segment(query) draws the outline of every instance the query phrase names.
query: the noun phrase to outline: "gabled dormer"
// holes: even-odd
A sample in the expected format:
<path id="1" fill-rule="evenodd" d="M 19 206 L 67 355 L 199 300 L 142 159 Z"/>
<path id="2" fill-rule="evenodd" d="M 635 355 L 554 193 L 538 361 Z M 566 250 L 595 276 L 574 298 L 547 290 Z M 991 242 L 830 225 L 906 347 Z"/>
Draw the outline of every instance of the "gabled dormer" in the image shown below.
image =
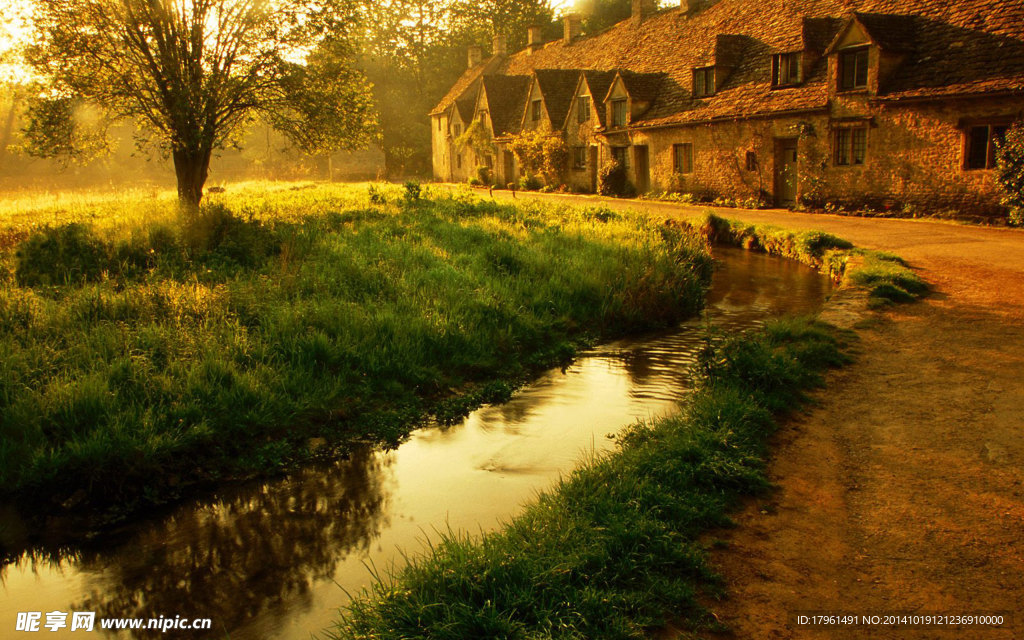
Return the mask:
<path id="1" fill-rule="evenodd" d="M 493 139 L 518 131 L 531 80 L 531 76 L 505 75 L 490 75 L 483 77 L 479 93 L 476 100 L 474 120 L 479 120 Z"/>
<path id="2" fill-rule="evenodd" d="M 659 73 L 637 73 L 626 71 L 618 71 L 615 76 L 603 101 L 606 120 L 606 128 L 610 130 L 625 128 L 645 113 L 651 107 L 666 75 Z"/>
<path id="3" fill-rule="evenodd" d="M 869 95 L 876 95 L 885 91 L 886 82 L 903 62 L 913 47 L 914 37 L 914 24 L 912 16 L 880 14 L 855 13 L 847 18 L 825 53 L 828 58 L 830 95 L 849 93 L 865 93 Z"/>
<path id="4" fill-rule="evenodd" d="M 616 72 L 586 70 L 580 72 L 565 119 L 563 127 L 566 131 L 575 128 L 585 128 L 592 131 L 602 130 L 607 124 L 607 110 L 603 101 L 609 90 L 612 83 L 617 76 Z"/>
<path id="5" fill-rule="evenodd" d="M 733 73 L 741 64 L 750 42 L 750 38 L 746 36 L 723 34 L 716 35 L 715 45 L 709 60 L 691 69 L 691 93 L 693 97 L 699 99 L 713 96 L 726 84 Z"/>
<path id="6" fill-rule="evenodd" d="M 570 108 L 580 77 L 581 72 L 577 70 L 561 70 L 537 69 L 533 74 L 520 123 L 520 129 L 524 131 L 537 130 L 549 132 L 561 130 L 565 123 L 566 115 Z"/>

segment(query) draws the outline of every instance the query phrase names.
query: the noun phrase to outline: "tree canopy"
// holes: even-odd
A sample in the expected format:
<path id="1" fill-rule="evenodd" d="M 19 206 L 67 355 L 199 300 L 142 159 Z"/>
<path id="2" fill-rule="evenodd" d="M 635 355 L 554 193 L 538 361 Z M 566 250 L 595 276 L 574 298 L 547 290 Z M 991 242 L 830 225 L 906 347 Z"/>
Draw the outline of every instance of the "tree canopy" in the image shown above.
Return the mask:
<path id="1" fill-rule="evenodd" d="M 356 0 L 36 0 L 36 39 L 27 56 L 37 72 L 50 83 L 49 99 L 64 101 L 80 99 L 106 110 L 112 118 L 130 118 L 145 124 L 173 160 L 181 201 L 196 204 L 201 200 L 212 153 L 262 110 L 272 114 L 275 122 L 289 132 L 325 131 L 323 137 L 300 136 L 298 144 L 321 149 L 365 142 L 374 124 L 369 101 L 358 97 L 370 91 L 365 79 L 337 57 L 357 21 Z M 338 115 L 343 123 L 327 132 L 323 124 Z M 332 77 L 317 77 L 317 73 L 336 74 Z"/>

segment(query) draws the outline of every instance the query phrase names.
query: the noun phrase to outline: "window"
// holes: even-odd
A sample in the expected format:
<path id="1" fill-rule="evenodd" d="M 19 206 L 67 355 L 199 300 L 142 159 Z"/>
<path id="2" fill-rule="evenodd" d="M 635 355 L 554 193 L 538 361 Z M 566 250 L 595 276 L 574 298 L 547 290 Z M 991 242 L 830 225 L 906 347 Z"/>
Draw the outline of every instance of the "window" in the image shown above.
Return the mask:
<path id="1" fill-rule="evenodd" d="M 715 94 L 715 68 L 712 66 L 702 68 L 694 69 L 693 74 L 694 84 L 693 93 L 695 97 L 706 97 Z"/>
<path id="2" fill-rule="evenodd" d="M 757 154 L 753 151 L 747 151 L 745 160 L 746 170 L 750 172 L 757 171 L 758 167 Z"/>
<path id="3" fill-rule="evenodd" d="M 459 136 L 461 133 L 461 125 L 457 124 L 454 124 L 452 128 L 452 132 L 455 137 Z"/>
<path id="4" fill-rule="evenodd" d="M 675 173 L 684 174 L 688 174 L 693 172 L 693 148 L 691 143 L 673 144 L 673 168 Z"/>
<path id="5" fill-rule="evenodd" d="M 964 155 L 964 168 L 969 170 L 978 169 L 991 169 L 995 167 L 995 163 L 997 144 L 1003 140 L 1008 127 L 1004 125 L 979 125 L 969 127 L 966 132 L 966 137 Z"/>
<path id="6" fill-rule="evenodd" d="M 612 156 L 615 161 L 622 166 L 628 168 L 628 147 L 612 147 L 611 150 Z"/>
<path id="7" fill-rule="evenodd" d="M 839 90 L 847 90 L 861 89 L 867 86 L 869 55 L 869 47 L 861 47 L 856 49 L 840 52 L 839 57 Z"/>
<path id="8" fill-rule="evenodd" d="M 460 169 L 462 168 L 462 157 L 461 153 L 456 155 L 456 167 Z"/>
<path id="9" fill-rule="evenodd" d="M 587 148 L 584 146 L 577 146 L 572 149 L 573 167 L 574 170 L 581 171 L 586 169 L 587 161 Z"/>
<path id="10" fill-rule="evenodd" d="M 577 100 L 577 107 L 578 123 L 584 123 L 590 120 L 591 116 L 590 96 L 580 96 Z"/>
<path id="11" fill-rule="evenodd" d="M 800 83 L 800 53 L 786 53 L 773 56 L 772 67 L 772 85 L 775 87 L 794 85 Z"/>
<path id="12" fill-rule="evenodd" d="M 867 145 L 867 127 L 857 127 L 855 128 L 845 128 L 837 129 L 834 134 L 834 165 L 839 166 L 856 166 L 865 164 Z"/>
<path id="13" fill-rule="evenodd" d="M 627 100 L 623 99 L 612 100 L 612 126 L 621 127 L 626 125 L 627 104 Z"/>
<path id="14" fill-rule="evenodd" d="M 442 131 L 443 123 L 443 119 L 439 117 L 437 120 L 437 129 L 438 131 Z"/>
<path id="15" fill-rule="evenodd" d="M 533 100 L 532 103 L 532 120 L 535 122 L 540 120 L 541 118 L 542 100 Z"/>

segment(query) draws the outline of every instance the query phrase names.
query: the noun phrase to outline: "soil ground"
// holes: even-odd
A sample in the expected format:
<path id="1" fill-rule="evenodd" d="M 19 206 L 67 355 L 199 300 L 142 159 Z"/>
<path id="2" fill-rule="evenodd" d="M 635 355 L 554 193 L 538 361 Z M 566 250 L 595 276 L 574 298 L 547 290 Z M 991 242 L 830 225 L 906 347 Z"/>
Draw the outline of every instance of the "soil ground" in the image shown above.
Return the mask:
<path id="1" fill-rule="evenodd" d="M 713 534 L 727 544 L 713 552 L 713 562 L 725 581 L 728 598 L 706 604 L 730 631 L 707 638 L 1024 638 L 1024 231 L 911 220 L 870 219 L 800 213 L 725 209 L 717 212 L 725 217 L 798 229 L 821 229 L 849 240 L 859 247 L 891 251 L 901 256 L 936 288 L 926 300 L 879 314 L 861 330 L 856 363 L 833 374 L 814 408 L 788 422 L 777 436 L 768 468 L 776 490 L 749 503 L 735 516 L 736 528 Z M 799 626 L 794 618 L 798 612 L 867 615 L 894 613 L 961 615 L 1000 613 L 1008 620 L 1002 627 Z M 519 194 L 519 199 L 535 197 L 676 216 L 696 216 L 708 208 L 586 197 Z"/>

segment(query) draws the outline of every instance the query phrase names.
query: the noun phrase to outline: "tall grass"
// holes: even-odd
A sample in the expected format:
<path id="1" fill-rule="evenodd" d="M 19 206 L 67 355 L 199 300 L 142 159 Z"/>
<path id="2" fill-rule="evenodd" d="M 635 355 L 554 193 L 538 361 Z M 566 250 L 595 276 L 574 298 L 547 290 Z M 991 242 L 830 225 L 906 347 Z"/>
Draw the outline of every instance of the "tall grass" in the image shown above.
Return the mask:
<path id="1" fill-rule="evenodd" d="M 620 437 L 618 450 L 583 465 L 499 532 L 479 538 L 449 534 L 427 553 L 393 574 L 388 574 L 354 600 L 330 635 L 338 639 L 591 638 L 644 638 L 652 628 L 666 624 L 669 610 L 693 629 L 713 624 L 698 602 L 698 595 L 721 592 L 698 538 L 706 529 L 728 525 L 727 511 L 741 497 L 767 487 L 763 464 L 766 442 L 776 425 L 774 416 L 799 406 L 807 389 L 820 385 L 822 370 L 846 362 L 841 339 L 828 328 L 805 319 L 772 323 L 756 335 L 735 336 L 705 349 L 698 368 L 699 386 L 680 414 L 631 427 Z"/>
<path id="2" fill-rule="evenodd" d="M 404 198 L 400 189 L 377 189 L 373 205 L 364 189 L 325 186 L 300 189 L 241 189 L 213 200 L 202 213 L 181 218 L 171 206 L 100 203 L 93 210 L 37 211 L 44 224 L 26 226 L 26 237 L 0 255 L 0 493 L 25 499 L 50 499 L 81 491 L 93 503 L 139 504 L 159 500 L 190 484 L 279 468 L 309 456 L 308 439 L 322 436 L 338 447 L 357 439 L 393 445 L 429 416 L 450 421 L 475 404 L 502 397 L 535 370 L 570 358 L 578 348 L 595 340 L 672 323 L 699 310 L 711 266 L 705 251 L 679 233 L 603 211 L 581 211 L 538 205 L 514 207 L 456 197 Z"/>

